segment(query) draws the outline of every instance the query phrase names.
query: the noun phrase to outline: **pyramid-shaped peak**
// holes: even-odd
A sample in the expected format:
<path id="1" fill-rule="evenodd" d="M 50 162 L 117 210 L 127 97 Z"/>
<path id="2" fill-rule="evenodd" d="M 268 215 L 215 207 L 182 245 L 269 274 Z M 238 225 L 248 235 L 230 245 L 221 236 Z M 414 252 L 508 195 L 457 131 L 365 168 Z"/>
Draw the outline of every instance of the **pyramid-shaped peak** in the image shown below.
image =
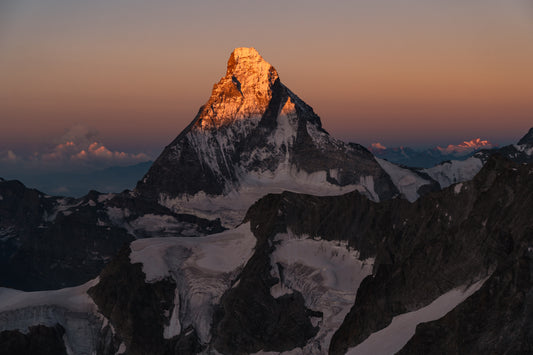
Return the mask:
<path id="1" fill-rule="evenodd" d="M 259 78 L 262 77 L 266 77 L 268 81 L 273 82 L 278 78 L 277 72 L 272 65 L 263 59 L 263 58 L 255 48 L 249 47 L 240 47 L 233 50 L 228 61 L 226 76 L 231 75 L 237 77 L 247 77 L 254 76 Z"/>
<path id="2" fill-rule="evenodd" d="M 268 108 L 273 97 L 273 92 L 277 90 L 280 95 L 283 87 L 279 80 L 278 74 L 274 67 L 262 58 L 256 49 L 252 48 L 241 47 L 236 49 L 231 53 L 228 63 L 226 75 L 214 86 L 208 102 L 203 106 L 195 123 L 195 127 L 209 128 L 221 126 L 239 119 L 263 116 Z"/>

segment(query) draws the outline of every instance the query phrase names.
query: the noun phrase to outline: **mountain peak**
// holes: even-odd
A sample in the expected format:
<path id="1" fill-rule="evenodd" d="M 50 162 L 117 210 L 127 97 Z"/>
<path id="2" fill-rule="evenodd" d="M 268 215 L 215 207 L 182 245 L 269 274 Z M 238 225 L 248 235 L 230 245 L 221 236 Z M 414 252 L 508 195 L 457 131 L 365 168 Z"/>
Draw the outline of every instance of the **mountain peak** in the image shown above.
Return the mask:
<path id="1" fill-rule="evenodd" d="M 490 149 L 496 146 L 487 140 L 482 140 L 481 138 L 477 138 L 469 141 L 465 141 L 457 145 L 449 145 L 445 148 L 438 146 L 437 149 L 443 154 L 467 155 L 474 151 L 481 149 Z"/>
<path id="2" fill-rule="evenodd" d="M 195 126 L 204 129 L 219 127 L 239 119 L 261 117 L 266 110 L 273 95 L 273 86 L 279 79 L 276 69 L 261 56 L 256 49 L 252 48 L 241 47 L 233 50 L 228 61 L 226 74 L 213 88 L 211 96 L 206 104 L 201 108 L 197 122 Z"/>
<path id="3" fill-rule="evenodd" d="M 233 75 L 238 74 L 243 74 L 242 70 L 253 70 L 253 72 L 247 74 L 250 75 L 258 74 L 262 75 L 270 73 L 271 70 L 277 79 L 277 71 L 266 61 L 263 58 L 255 48 L 240 47 L 234 49 L 230 56 L 228 62 L 226 75 L 231 74 Z"/>
<path id="4" fill-rule="evenodd" d="M 522 137 L 518 143 L 518 145 L 523 145 L 528 144 L 533 145 L 533 126 L 524 137 Z"/>

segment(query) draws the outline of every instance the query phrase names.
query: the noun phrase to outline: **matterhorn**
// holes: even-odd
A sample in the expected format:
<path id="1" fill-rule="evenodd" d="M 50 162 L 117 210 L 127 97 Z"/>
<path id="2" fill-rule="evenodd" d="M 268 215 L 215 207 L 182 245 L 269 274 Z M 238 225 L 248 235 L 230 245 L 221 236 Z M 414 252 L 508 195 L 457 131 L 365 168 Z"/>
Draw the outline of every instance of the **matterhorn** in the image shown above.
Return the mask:
<path id="1" fill-rule="evenodd" d="M 357 190 L 375 202 L 400 194 L 395 184 L 369 151 L 360 145 L 352 143 L 348 144 L 331 137 L 323 128 L 320 118 L 310 107 L 282 83 L 276 69 L 271 65 L 253 48 L 236 48 L 230 56 L 226 74 L 214 87 L 207 103 L 201 107 L 193 121 L 171 144 L 167 146 L 137 186 L 135 192 L 143 197 L 154 200 L 178 212 L 192 212 L 207 218 L 220 217 L 225 224 L 235 225 L 241 221 L 247 208 L 256 200 L 267 193 L 278 193 L 285 190 L 316 195 L 335 195 Z"/>

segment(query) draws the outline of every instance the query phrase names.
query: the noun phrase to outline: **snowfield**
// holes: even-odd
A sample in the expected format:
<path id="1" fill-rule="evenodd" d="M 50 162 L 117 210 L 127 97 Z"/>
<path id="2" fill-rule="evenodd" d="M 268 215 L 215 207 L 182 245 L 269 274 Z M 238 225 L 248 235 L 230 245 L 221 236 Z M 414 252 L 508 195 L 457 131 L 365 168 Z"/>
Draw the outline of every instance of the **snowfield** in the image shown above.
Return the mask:
<path id="1" fill-rule="evenodd" d="M 295 354 L 323 354 L 328 347 L 334 333 L 340 326 L 346 315 L 353 305 L 358 288 L 363 279 L 372 273 L 373 259 L 360 260 L 358 251 L 349 249 L 346 242 L 317 240 L 295 236 L 291 233 L 278 235 L 275 240 L 280 242 L 271 256 L 272 270 L 273 276 L 279 278 L 280 282 L 271 288 L 271 294 L 276 298 L 294 291 L 300 292 L 304 298 L 306 307 L 312 310 L 323 312 L 323 318 L 312 318 L 313 325 L 320 327 L 319 332 L 303 349 L 296 349 L 288 353 Z"/>
<path id="2" fill-rule="evenodd" d="M 328 182 L 326 170 L 309 174 L 301 170 L 299 171 L 288 164 L 281 164 L 275 172 L 251 173 L 243 177 L 241 184 L 237 189 L 220 196 L 211 196 L 201 192 L 194 195 L 173 198 L 165 194 L 160 194 L 159 203 L 177 213 L 187 213 L 208 219 L 220 218 L 222 223 L 225 227 L 232 228 L 241 223 L 249 207 L 262 197 L 270 193 L 281 193 L 285 191 L 322 196 L 329 196 L 340 195 L 357 190 L 374 201 L 380 201 L 374 189 L 374 181 L 372 176 L 362 177 L 359 184 L 342 186 L 334 185 Z"/>
<path id="3" fill-rule="evenodd" d="M 403 168 L 386 160 L 375 157 L 375 159 L 390 177 L 393 183 L 400 192 L 409 202 L 413 202 L 419 198 L 418 190 L 421 186 L 429 184 L 430 181 L 424 179 L 419 175 L 409 169 Z"/>
<path id="4" fill-rule="evenodd" d="M 98 277 L 80 286 L 49 291 L 27 292 L 4 288 L 0 288 L 0 331 L 11 330 L 18 330 L 24 333 L 28 332 L 30 326 L 41 325 L 53 327 L 57 324 L 61 324 L 65 330 L 63 338 L 68 354 L 92 355 L 96 353 L 100 340 L 98 336 L 100 330 L 107 324 L 107 320 L 101 315 L 97 313 L 97 307 L 88 295 L 87 290 L 98 283 Z"/>
<path id="5" fill-rule="evenodd" d="M 449 162 L 445 162 L 428 169 L 424 169 L 421 171 L 428 174 L 432 178 L 438 182 L 443 189 L 453 184 L 467 181 L 473 179 L 476 174 L 481 170 L 483 163 L 481 159 L 475 157 L 471 157 L 463 161 L 454 160 Z"/>
<path id="6" fill-rule="evenodd" d="M 399 315 L 393 318 L 392 322 L 386 328 L 374 333 L 367 339 L 357 346 L 348 350 L 347 355 L 365 355 L 369 354 L 378 355 L 384 355 L 395 354 L 403 348 L 415 333 L 417 324 L 436 320 L 441 318 L 481 288 L 488 277 L 469 286 L 461 287 L 452 290 L 442 295 L 426 306 L 415 311 Z"/>
<path id="7" fill-rule="evenodd" d="M 215 305 L 219 303 L 221 296 L 233 285 L 245 264 L 252 255 L 256 244 L 256 239 L 250 229 L 250 224 L 246 223 L 233 230 L 203 237 L 161 238 L 140 239 L 131 244 L 132 253 L 130 259 L 132 263 L 142 263 L 142 270 L 146 275 L 146 282 L 154 282 L 170 276 L 177 284 L 173 310 L 169 325 L 164 328 L 164 337 L 170 338 L 178 334 L 191 325 L 195 328 L 202 343 L 208 343 L 211 338 L 211 324 Z"/>

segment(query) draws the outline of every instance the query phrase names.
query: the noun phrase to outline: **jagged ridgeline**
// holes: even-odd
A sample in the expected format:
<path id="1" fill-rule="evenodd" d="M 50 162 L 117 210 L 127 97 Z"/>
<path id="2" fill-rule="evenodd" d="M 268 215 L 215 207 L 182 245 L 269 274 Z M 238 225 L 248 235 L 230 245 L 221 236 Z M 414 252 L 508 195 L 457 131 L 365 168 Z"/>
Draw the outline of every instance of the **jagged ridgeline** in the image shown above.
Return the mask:
<path id="1" fill-rule="evenodd" d="M 0 287 L 0 309 L 0 353 L 84 354 L 251 354 L 262 353 L 314 354 L 471 353 L 533 353 L 533 291 L 533 165 L 533 129 L 516 144 L 493 151 L 481 151 L 463 162 L 453 161 L 422 170 L 404 168 L 375 157 L 363 147 L 335 140 L 323 129 L 319 116 L 281 82 L 277 71 L 252 48 L 236 48 L 230 57 L 226 74 L 214 87 L 211 96 L 188 127 L 166 148 L 134 190 L 110 195 L 92 191 L 80 199 L 49 196 L 14 181 L 0 181 Z"/>
<path id="2" fill-rule="evenodd" d="M 367 149 L 357 144 L 348 144 L 333 138 L 324 130 L 320 119 L 311 108 L 282 83 L 276 69 L 262 58 L 254 48 L 236 48 L 229 58 L 226 75 L 214 86 L 211 96 L 188 127 L 165 149 L 136 188 L 136 192 L 143 197 L 157 200 L 174 209 L 203 209 L 197 200 L 213 199 L 218 196 L 238 194 L 240 199 L 246 199 L 248 206 L 264 194 L 289 189 L 300 192 L 327 195 L 357 190 L 376 201 L 390 198 L 399 193 L 393 182 Z M 238 223 L 244 215 L 244 208 L 239 214 L 239 218 L 233 221 Z"/>

